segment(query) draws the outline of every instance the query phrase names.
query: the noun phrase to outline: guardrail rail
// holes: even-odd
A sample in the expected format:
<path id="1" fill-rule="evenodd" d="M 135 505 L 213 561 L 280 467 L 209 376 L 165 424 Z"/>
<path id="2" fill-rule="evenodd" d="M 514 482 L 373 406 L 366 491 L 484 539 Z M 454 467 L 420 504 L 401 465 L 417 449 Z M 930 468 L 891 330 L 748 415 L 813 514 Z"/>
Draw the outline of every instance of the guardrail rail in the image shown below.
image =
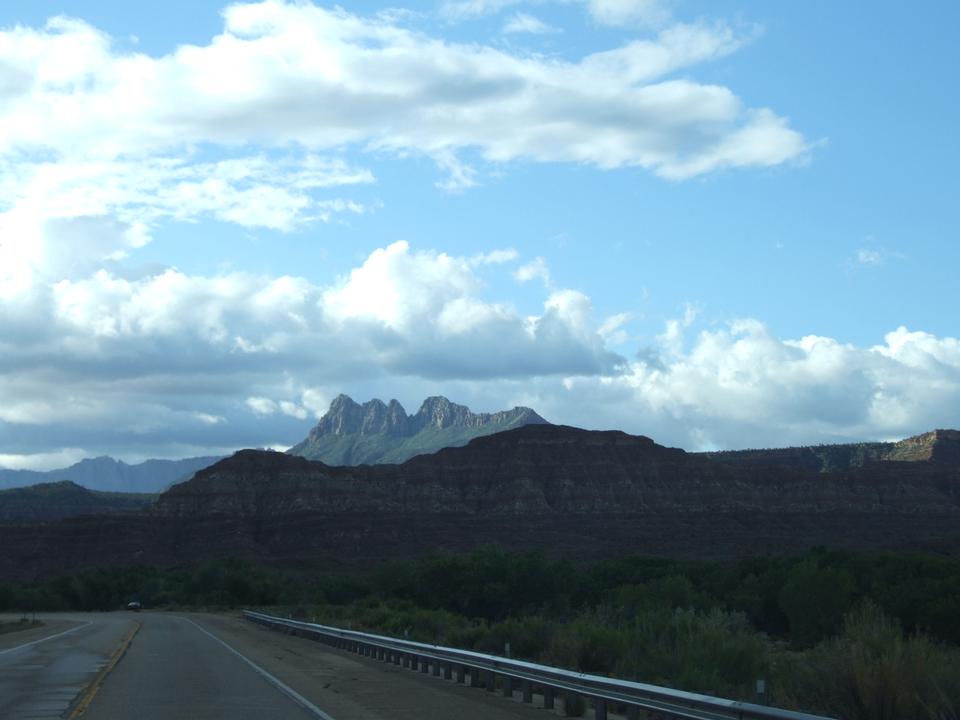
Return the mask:
<path id="1" fill-rule="evenodd" d="M 554 709 L 558 696 L 563 697 L 565 709 L 575 706 L 581 698 L 593 704 L 595 720 L 606 720 L 608 710 L 623 708 L 630 720 L 651 716 L 659 718 L 681 718 L 685 720 L 835 720 L 821 716 L 714 697 L 635 682 L 576 672 L 514 659 L 282 618 L 244 609 L 243 614 L 249 620 L 286 633 L 308 638 L 342 649 L 414 670 L 493 691 L 499 688 L 508 698 L 519 692 L 524 703 L 531 703 L 535 692 L 542 695 L 545 709 Z"/>

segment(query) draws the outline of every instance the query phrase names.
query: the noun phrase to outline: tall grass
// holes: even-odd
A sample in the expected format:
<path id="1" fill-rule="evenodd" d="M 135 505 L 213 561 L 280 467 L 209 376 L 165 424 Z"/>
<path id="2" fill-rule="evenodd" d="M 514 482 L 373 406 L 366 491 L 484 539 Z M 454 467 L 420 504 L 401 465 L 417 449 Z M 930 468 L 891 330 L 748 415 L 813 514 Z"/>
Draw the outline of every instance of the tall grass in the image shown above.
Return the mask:
<path id="1" fill-rule="evenodd" d="M 847 720 L 958 720 L 960 713 L 960 649 L 940 645 L 921 633 L 906 635 L 898 623 L 872 604 L 868 603 L 846 616 L 842 635 L 794 657 L 780 665 L 777 700 L 783 704 L 817 710 Z"/>

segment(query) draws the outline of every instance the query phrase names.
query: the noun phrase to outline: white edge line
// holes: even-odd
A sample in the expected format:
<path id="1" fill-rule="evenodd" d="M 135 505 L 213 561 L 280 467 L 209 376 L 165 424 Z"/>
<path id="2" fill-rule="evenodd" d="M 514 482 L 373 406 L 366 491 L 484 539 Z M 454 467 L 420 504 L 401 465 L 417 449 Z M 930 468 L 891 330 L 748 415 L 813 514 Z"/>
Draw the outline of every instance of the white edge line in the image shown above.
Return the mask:
<path id="1" fill-rule="evenodd" d="M 83 624 L 73 628 L 27 643 L 4 650 L 0 650 L 0 655 L 6 654 L 39 644 L 80 630 L 92 623 L 92 621 L 83 621 Z"/>
<path id="2" fill-rule="evenodd" d="M 300 706 L 312 713 L 322 720 L 334 720 L 334 718 L 323 711 L 300 694 L 219 638 L 192 620 L 182 617 L 180 618 L 193 625 L 199 630 L 231 652 Z"/>

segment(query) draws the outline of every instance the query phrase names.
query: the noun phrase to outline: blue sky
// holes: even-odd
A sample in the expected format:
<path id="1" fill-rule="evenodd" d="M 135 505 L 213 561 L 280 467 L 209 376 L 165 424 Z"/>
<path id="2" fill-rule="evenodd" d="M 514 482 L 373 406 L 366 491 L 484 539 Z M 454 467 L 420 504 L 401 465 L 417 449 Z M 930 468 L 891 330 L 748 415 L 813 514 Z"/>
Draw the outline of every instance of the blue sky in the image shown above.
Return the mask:
<path id="1" fill-rule="evenodd" d="M 960 343 L 957 339 L 958 187 L 956 4 L 710 2 L 641 0 L 475 0 L 412 4 L 224 3 L 172 2 L 157 6 L 66 0 L 3 3 L 0 19 L 0 466 L 49 467 L 101 452 L 133 460 L 296 443 L 336 394 L 400 399 L 411 412 L 426 395 L 443 394 L 483 411 L 527 403 L 553 421 L 588 427 L 617 427 L 691 449 L 893 438 L 960 423 Z"/>

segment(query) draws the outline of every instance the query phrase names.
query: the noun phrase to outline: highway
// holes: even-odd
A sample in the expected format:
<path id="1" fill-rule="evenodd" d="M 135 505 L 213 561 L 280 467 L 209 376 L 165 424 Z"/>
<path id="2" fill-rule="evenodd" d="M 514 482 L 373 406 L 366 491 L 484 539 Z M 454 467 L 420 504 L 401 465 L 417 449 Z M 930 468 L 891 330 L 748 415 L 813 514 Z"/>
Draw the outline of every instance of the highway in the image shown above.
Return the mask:
<path id="1" fill-rule="evenodd" d="M 0 720 L 64 718 L 71 720 L 166 720 L 174 717 L 195 720 L 306 720 L 402 720 L 406 719 L 509 720 L 549 716 L 544 711 L 488 693 L 334 649 L 306 639 L 287 636 L 234 617 L 201 614 L 117 613 L 45 615 L 43 628 L 0 636 Z"/>
<path id="2" fill-rule="evenodd" d="M 134 620 L 119 614 L 104 615 L 61 615 L 45 620 L 44 627 L 0 635 L 0 718 L 6 720 L 62 718 L 75 699 L 90 684 L 109 661 L 113 652 L 136 627 Z"/>

